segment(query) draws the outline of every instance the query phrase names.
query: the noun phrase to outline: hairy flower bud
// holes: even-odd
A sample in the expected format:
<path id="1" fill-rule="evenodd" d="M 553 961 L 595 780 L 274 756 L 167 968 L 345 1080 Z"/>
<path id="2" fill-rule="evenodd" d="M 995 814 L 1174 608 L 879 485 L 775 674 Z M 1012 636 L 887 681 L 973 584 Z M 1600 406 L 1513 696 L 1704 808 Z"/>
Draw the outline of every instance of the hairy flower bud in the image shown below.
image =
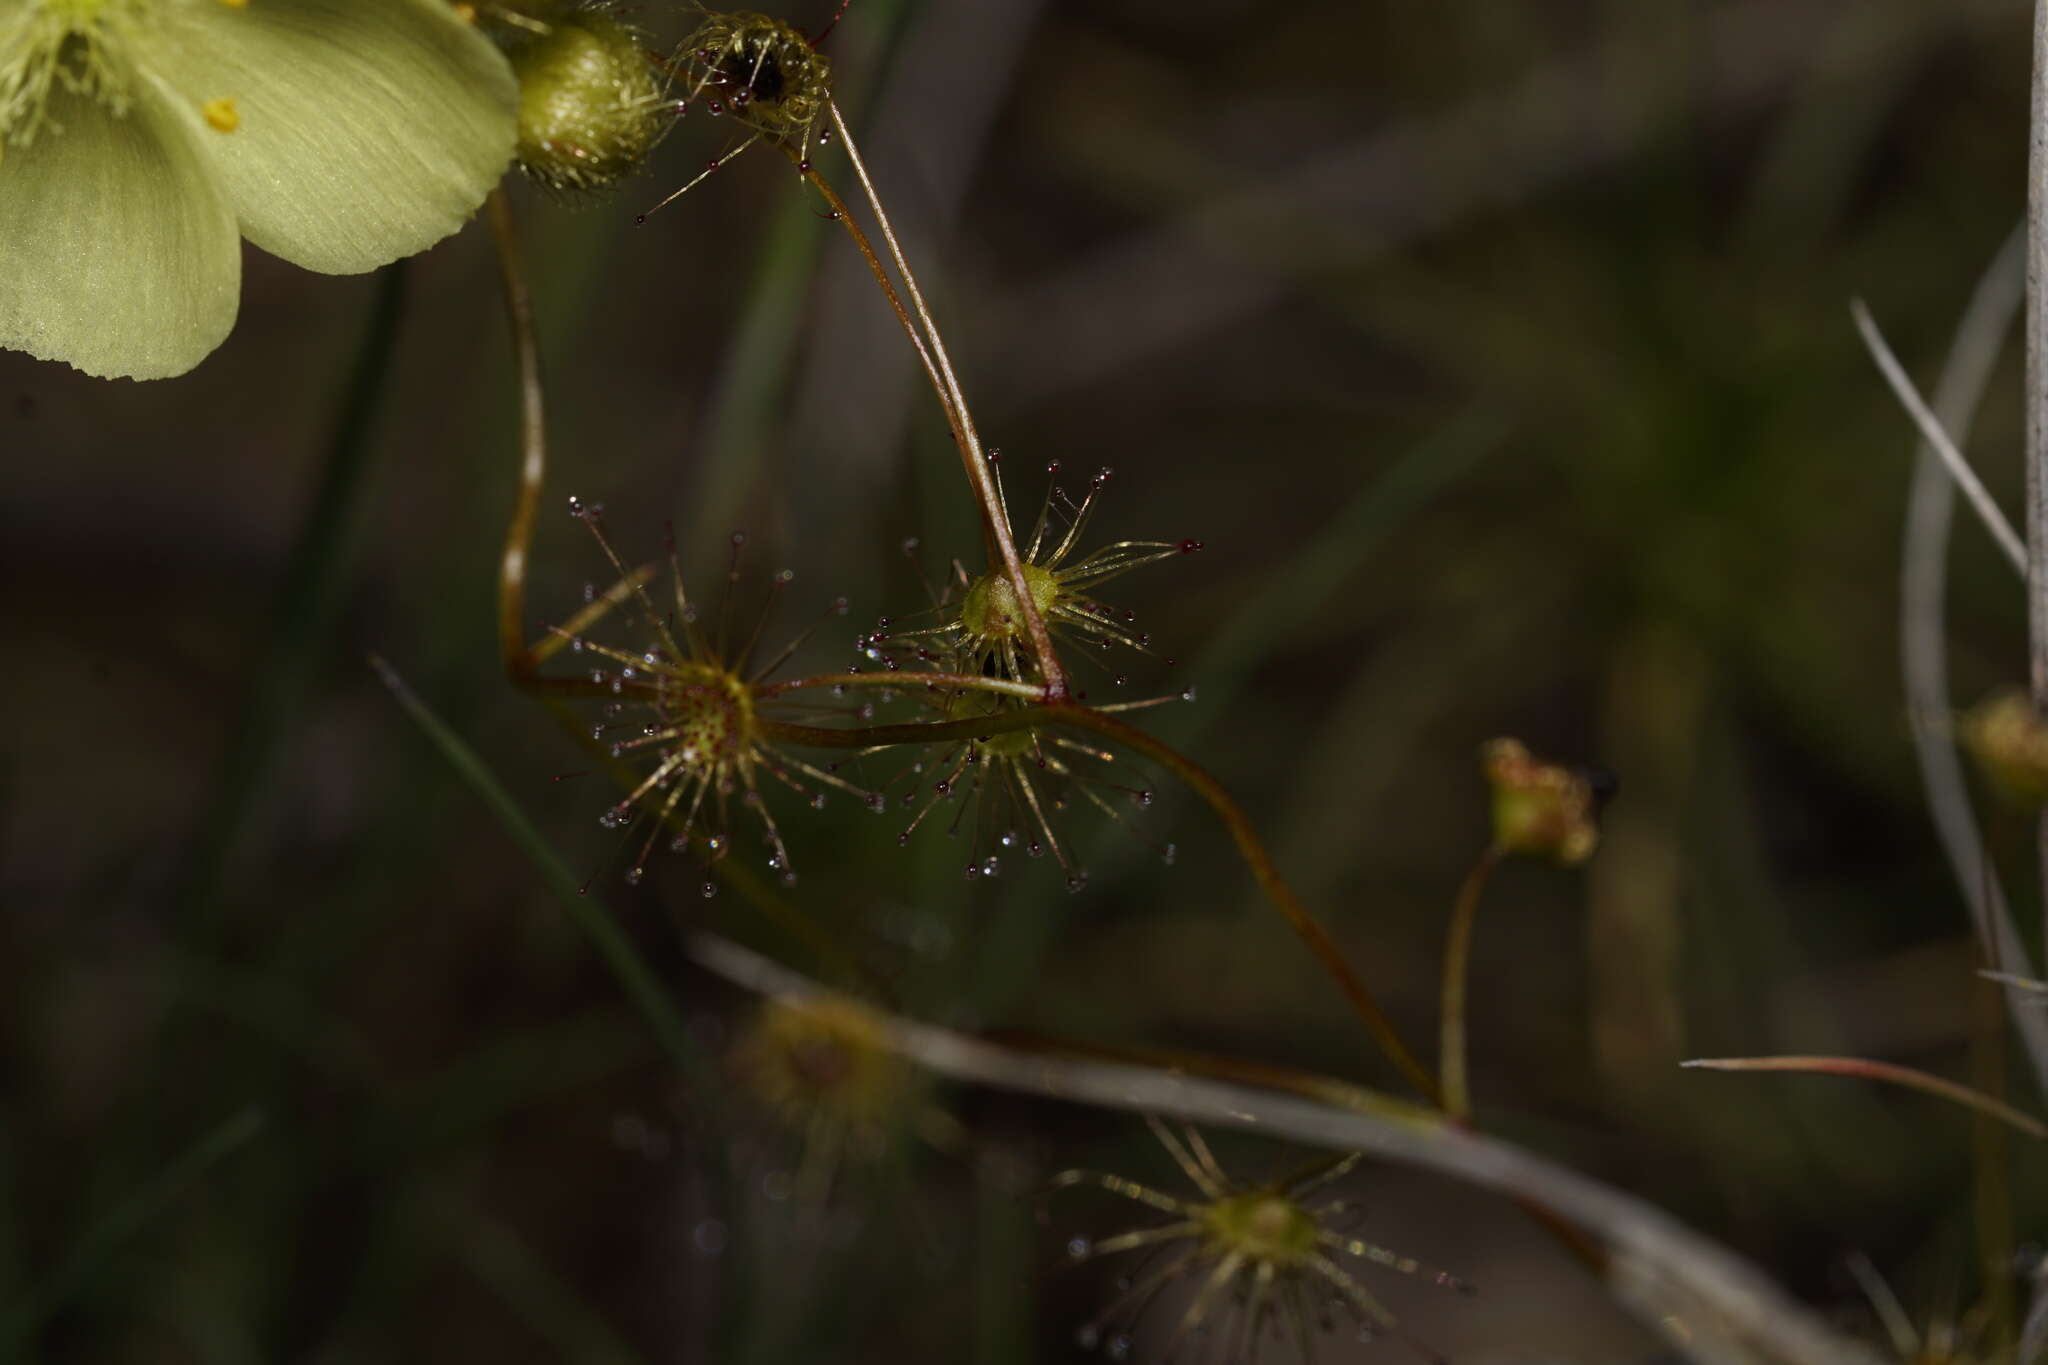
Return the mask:
<path id="1" fill-rule="evenodd" d="M 1564 766 L 1538 761 L 1520 741 L 1504 738 L 1489 741 L 1481 751 L 1482 768 L 1491 791 L 1495 846 L 1507 852 L 1547 858 L 1565 866 L 1576 866 L 1591 857 L 1599 838 L 1596 816 L 1599 794 L 1587 775 Z"/>
<path id="2" fill-rule="evenodd" d="M 674 104 L 663 96 L 660 79 L 634 31 L 608 15 L 594 10 L 567 10 L 558 17 L 514 28 L 505 43 L 519 86 L 517 160 L 523 172 L 545 187 L 556 192 L 591 192 L 609 188 L 639 169 L 672 122 Z"/>

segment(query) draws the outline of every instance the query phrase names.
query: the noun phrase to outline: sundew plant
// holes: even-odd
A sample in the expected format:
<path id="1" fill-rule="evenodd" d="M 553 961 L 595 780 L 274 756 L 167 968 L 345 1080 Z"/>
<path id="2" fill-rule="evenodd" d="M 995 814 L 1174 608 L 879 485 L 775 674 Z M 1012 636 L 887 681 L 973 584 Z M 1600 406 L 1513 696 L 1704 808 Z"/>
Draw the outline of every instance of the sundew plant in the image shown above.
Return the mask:
<path id="1" fill-rule="evenodd" d="M 844 0 L 733 12 L 683 0 L 0 0 L 0 392 L 9 642 L 0 795 L 0 1359 L 67 1361 L 1081 1362 L 2037 1362 L 2048 1360 L 2048 994 L 2041 850 L 2048 793 L 2046 426 L 2048 7 L 1659 0 L 1637 7 Z"/>

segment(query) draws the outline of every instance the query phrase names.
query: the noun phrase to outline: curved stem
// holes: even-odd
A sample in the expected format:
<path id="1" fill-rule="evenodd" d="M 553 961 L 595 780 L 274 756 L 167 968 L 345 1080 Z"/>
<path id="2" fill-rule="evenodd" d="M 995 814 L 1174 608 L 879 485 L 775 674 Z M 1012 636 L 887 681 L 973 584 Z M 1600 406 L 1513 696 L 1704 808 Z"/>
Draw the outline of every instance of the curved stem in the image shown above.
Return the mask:
<path id="1" fill-rule="evenodd" d="M 1940 456 L 1922 441 L 1909 494 L 1900 557 L 1900 648 L 1908 711 L 1922 785 L 1932 821 L 1988 962 L 2025 973 L 2032 965 L 1993 859 L 1986 856 L 1964 771 L 1953 744 L 1946 625 L 1947 562 L 1956 488 Z M 1931 399 L 1934 416 L 1959 446 L 1966 445 L 1978 406 L 2025 290 L 2026 243 L 2024 229 L 2011 236 L 1984 271 L 1959 321 Z M 2009 1016 L 2025 1047 L 2037 1088 L 2048 1092 L 2048 1017 L 2014 991 L 2006 992 Z"/>
<path id="2" fill-rule="evenodd" d="M 530 291 L 526 281 L 522 256 L 509 204 L 502 186 L 489 193 L 485 208 L 498 258 L 505 305 L 514 351 L 520 394 L 520 471 L 517 495 L 501 558 L 498 616 L 500 653 L 509 678 L 522 686 L 541 683 L 537 662 L 525 646 L 525 586 L 528 555 L 546 470 L 546 443 L 544 395 Z"/>
<path id="3" fill-rule="evenodd" d="M 1144 731 L 1098 711 L 1067 701 L 1045 706 L 1055 723 L 1071 728 L 1091 730 L 1141 754 L 1165 768 L 1205 801 L 1226 827 L 1240 855 L 1262 892 L 1332 977 L 1383 1052 L 1411 1084 L 1434 1104 L 1442 1101 L 1434 1079 L 1409 1050 L 1363 980 L 1328 933 L 1300 901 L 1276 867 L 1245 812 L 1217 779 L 1184 755 Z"/>
<path id="4" fill-rule="evenodd" d="M 840 222 L 862 245 L 863 253 L 912 337 L 949 419 L 969 482 L 982 509 L 985 528 L 1012 587 L 1049 700 L 1064 700 L 1068 694 L 1067 680 L 1048 629 L 1025 576 L 1008 520 L 965 396 L 936 323 L 902 249 L 849 128 L 835 102 L 827 100 L 828 111 L 864 193 L 924 334 L 921 342 L 859 228 L 836 195 L 828 195 Z M 805 172 L 813 184 L 823 187 L 822 177 L 813 170 Z"/>
<path id="5" fill-rule="evenodd" d="M 1349 963 L 1336 942 L 1300 901 L 1278 870 L 1247 815 L 1218 780 L 1195 762 L 1146 732 L 1092 708 L 1067 701 L 1049 701 L 1044 704 L 967 720 L 853 728 L 828 728 L 764 721 L 758 723 L 763 738 L 794 744 L 838 748 L 867 748 L 985 737 L 992 734 L 1051 725 L 1094 732 L 1137 753 L 1166 769 L 1209 805 L 1223 823 L 1245 865 L 1264 894 L 1333 979 L 1388 1060 L 1432 1103 L 1442 1103 L 1437 1081 L 1408 1048 L 1358 972 Z"/>
<path id="6" fill-rule="evenodd" d="M 1930 1094 L 1989 1115 L 2036 1139 L 2048 1139 L 2048 1125 L 2000 1100 L 1950 1080 L 1897 1064 L 1852 1057 L 1790 1055 L 1761 1057 L 1695 1059 L 1680 1063 L 1681 1067 L 1725 1071 L 1774 1071 L 1833 1074 L 1886 1082 Z"/>
<path id="7" fill-rule="evenodd" d="M 1315 1073 L 1262 1062 L 1209 1055 L 1180 1049 L 1086 1042 L 1020 1030 L 991 1030 L 975 1035 L 997 1046 L 1049 1056 L 1115 1062 L 1246 1085 L 1297 1096 L 1343 1110 L 1431 1128 L 1443 1128 L 1447 1121 L 1440 1111 L 1369 1088 Z"/>
<path id="8" fill-rule="evenodd" d="M 1467 1121 L 1472 1116 L 1466 1056 L 1466 1007 L 1470 954 L 1477 911 L 1490 876 L 1505 854 L 1499 844 L 1488 845 L 1465 878 L 1454 902 L 1446 943 L 1441 996 L 1440 1061 L 1444 1109 L 1454 1120 Z"/>
<path id="9" fill-rule="evenodd" d="M 882 1020 L 886 1047 L 946 1078 L 1082 1104 L 1251 1132 L 1344 1153 L 1364 1151 L 1374 1158 L 1424 1167 L 1525 1200 L 1538 1200 L 1597 1243 L 1607 1282 L 1626 1305 L 1696 1359 L 1766 1361 L 1779 1365 L 1878 1365 L 1879 1354 L 1835 1333 L 1759 1272 L 1646 1202 L 1555 1165 L 1529 1152 L 1434 1119 L 1416 1121 L 1340 1108 L 1303 1097 L 1188 1075 L 1184 1072 L 1020 1051 L 898 1016 Z M 820 997 L 818 985 L 736 944 L 698 933 L 689 942 L 690 957 L 708 970 L 747 989 L 795 1002 Z"/>

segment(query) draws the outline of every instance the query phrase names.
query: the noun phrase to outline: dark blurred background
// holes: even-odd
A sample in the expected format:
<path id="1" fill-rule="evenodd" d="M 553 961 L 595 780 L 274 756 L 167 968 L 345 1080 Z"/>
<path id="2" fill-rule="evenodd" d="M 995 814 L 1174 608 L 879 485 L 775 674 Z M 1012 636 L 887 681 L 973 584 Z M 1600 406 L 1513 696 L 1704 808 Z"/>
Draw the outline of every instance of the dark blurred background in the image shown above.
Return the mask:
<path id="1" fill-rule="evenodd" d="M 1023 508 L 1056 458 L 1072 483 L 1110 465 L 1100 538 L 1201 538 L 1209 547 L 1106 587 L 1175 661 L 1112 659 L 1086 687 L 1200 695 L 1145 719 L 1224 778 L 1410 1036 L 1431 1040 L 1446 908 L 1488 833 L 1475 749 L 1496 733 L 1621 775 L 1602 853 L 1583 873 L 1509 864 L 1480 918 L 1471 1035 L 1482 1124 L 1671 1208 L 1866 1332 L 1844 1256 L 1867 1253 L 1921 1322 L 1963 1313 L 1987 1288 L 1972 1225 L 1973 1133 L 1958 1111 L 1839 1079 L 1681 1074 L 1681 1057 L 1778 1051 L 1863 1053 L 1965 1077 L 1995 1036 L 1974 1008 L 1967 923 L 1922 807 L 1896 661 L 1899 537 L 1913 438 L 1851 330 L 1847 301 L 1862 295 L 1924 382 L 1982 269 L 2023 211 L 2029 7 L 2012 0 L 1558 0 L 1516 5 L 1379 0 L 857 0 L 830 43 L 849 112 Z M 0 761 L 0 1280 L 22 1359 L 96 1361 L 1056 1361 L 1086 1357 L 1076 1333 L 1114 1293 L 1115 1265 L 1065 1266 L 1064 1243 L 1155 1219 L 1100 1193 L 1037 1198 L 1052 1170 L 1090 1164 L 1174 1187 L 1164 1153 L 1128 1118 L 973 1092 L 933 1091 L 885 1152 L 816 1153 L 726 1071 L 681 1079 L 523 854 L 368 669 L 377 651 L 468 741 L 653 963 L 711 1056 L 747 1027 L 751 1005 L 683 961 L 678 931 L 702 924 L 829 977 L 813 946 L 673 860 L 629 888 L 606 789 L 571 736 L 501 677 L 493 576 L 513 492 L 514 390 L 489 238 L 475 227 L 408 266 L 389 391 L 362 409 L 347 378 L 389 283 L 304 275 L 251 250 L 237 331 L 193 376 L 139 386 L 0 355 L 6 733 Z M 857 629 L 924 603 L 906 537 L 929 572 L 977 548 L 956 457 L 872 281 L 779 156 L 756 150 L 637 228 L 633 217 L 722 148 L 725 130 L 692 115 L 643 179 L 591 206 L 518 192 L 548 368 L 555 459 L 533 560 L 532 622 L 563 619 L 609 571 L 564 498 L 604 501 L 622 555 L 654 558 L 672 517 L 694 582 L 716 583 L 730 531 L 749 531 L 749 590 L 782 565 L 797 571 L 772 642 L 843 593 L 854 606 L 800 661 L 841 666 Z M 1038 864 L 973 884 L 939 822 L 899 849 L 899 821 L 772 798 L 805 878 L 788 896 L 893 1006 L 948 1023 L 1213 1052 L 1395 1085 L 1327 980 L 1256 894 L 1204 810 L 1152 776 L 1162 798 L 1131 823 L 1069 822 L 1092 879 L 1078 896 Z M 1418 1334 L 1458 1361 L 1653 1361 L 1661 1348 L 1512 1209 L 1432 1178 L 1369 1167 L 1348 1182 L 1366 1235 L 1478 1282 L 1470 1301 L 1364 1272 Z M 1985 536 L 1958 527 L 1950 638 L 1959 701 L 2023 676 L 2023 601 Z M 1995 494 L 2017 506 L 2019 380 L 2006 357 L 1971 448 Z M 2030 1153 L 2004 1170 L 2021 1240 L 2043 1235 L 2043 1168 Z M 1259 1178 L 1302 1154 L 1220 1138 L 1225 1164 Z M 2032 921 L 2025 828 L 1990 828 Z M 372 423 L 360 462 L 332 457 L 345 411 Z M 1176 1290 L 1142 1323 L 1141 1356 L 1175 1319 Z M 1402 1358 L 1331 1337 L 1325 1360 Z M 645 8 L 632 17 L 667 35 L 690 16 Z"/>

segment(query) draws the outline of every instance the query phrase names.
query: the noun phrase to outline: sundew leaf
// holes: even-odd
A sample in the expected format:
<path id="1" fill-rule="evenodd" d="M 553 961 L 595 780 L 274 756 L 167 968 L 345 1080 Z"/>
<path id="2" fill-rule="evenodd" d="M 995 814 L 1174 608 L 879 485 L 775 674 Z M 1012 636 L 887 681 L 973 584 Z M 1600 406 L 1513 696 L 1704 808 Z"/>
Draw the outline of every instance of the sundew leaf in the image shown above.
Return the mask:
<path id="1" fill-rule="evenodd" d="M 164 378 L 188 372 L 224 340 L 237 315 L 241 249 L 234 215 L 182 118 L 148 91 L 139 91 L 126 116 L 59 84 L 51 91 L 47 124 L 30 143 L 0 149 L 0 243 L 4 243 L 4 268 L 0 268 L 0 347 L 22 350 L 41 359 L 64 361 L 97 378 Z"/>
<path id="2" fill-rule="evenodd" d="M 421 0 L 267 0 L 250 5 L 201 4 L 151 37 L 147 57 L 149 72 L 185 108 L 246 235 L 255 245 L 303 267 L 327 273 L 358 273 L 422 250 L 461 228 L 508 166 L 514 145 L 516 88 L 509 67 L 491 43 L 442 4 Z M 233 101 L 234 130 L 210 128 L 198 110 L 215 100 Z"/>

